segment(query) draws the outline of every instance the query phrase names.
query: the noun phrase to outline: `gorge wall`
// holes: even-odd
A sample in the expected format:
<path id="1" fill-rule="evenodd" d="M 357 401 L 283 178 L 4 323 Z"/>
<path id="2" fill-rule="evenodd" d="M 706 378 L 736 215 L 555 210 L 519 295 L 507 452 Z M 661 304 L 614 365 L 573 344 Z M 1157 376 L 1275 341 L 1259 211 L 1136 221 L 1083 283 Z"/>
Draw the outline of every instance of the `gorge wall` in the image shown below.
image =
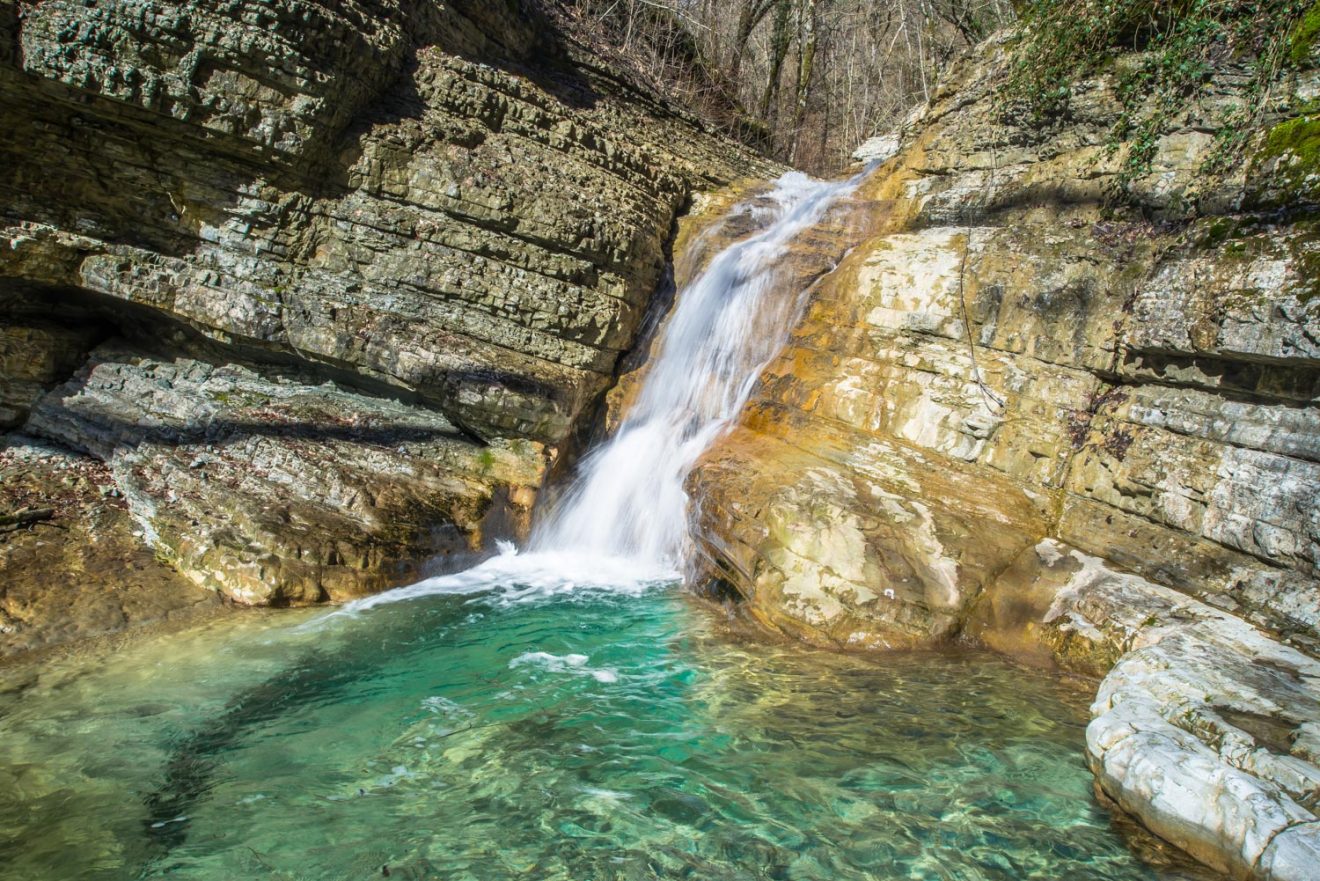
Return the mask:
<path id="1" fill-rule="evenodd" d="M 1004 36 L 956 68 L 899 133 L 871 145 L 886 161 L 815 236 L 823 242 L 847 241 L 852 250 L 812 288 L 808 311 L 732 433 L 709 452 L 690 480 L 707 568 L 764 625 L 823 645 L 858 650 L 905 648 L 969 636 L 1021 657 L 1105 678 L 1087 738 L 1100 789 L 1160 834 L 1217 869 L 1242 877 L 1311 878 L 1320 860 L 1320 663 L 1320 299 L 1317 294 L 1319 168 L 1313 150 L 1320 77 L 1311 59 L 1282 78 L 1256 136 L 1222 177 L 1201 172 L 1218 141 L 1209 106 L 1239 100 L 1248 78 L 1231 62 L 1217 70 L 1204 103 L 1190 104 L 1158 143 L 1151 171 L 1131 182 L 1125 205 L 1111 201 L 1124 156 L 1107 145 L 1121 109 L 1113 71 L 1075 86 L 1069 114 L 1045 126 L 1005 112 L 995 97 L 1009 67 Z"/>
<path id="2" fill-rule="evenodd" d="M 128 624 L 207 601 L 204 587 L 238 603 L 280 605 L 349 597 L 406 582 L 431 557 L 479 549 L 523 529 L 545 471 L 583 425 L 631 343 L 666 266 L 667 241 L 690 192 L 773 170 L 605 68 L 525 4 L 394 0 L 88 4 L 57 1 L 0 8 L 0 167 L 0 428 L 16 431 L 0 454 L 0 508 L 46 517 L 1 539 L 0 654 Z M 99 585 L 74 584 L 80 572 L 98 572 Z"/>

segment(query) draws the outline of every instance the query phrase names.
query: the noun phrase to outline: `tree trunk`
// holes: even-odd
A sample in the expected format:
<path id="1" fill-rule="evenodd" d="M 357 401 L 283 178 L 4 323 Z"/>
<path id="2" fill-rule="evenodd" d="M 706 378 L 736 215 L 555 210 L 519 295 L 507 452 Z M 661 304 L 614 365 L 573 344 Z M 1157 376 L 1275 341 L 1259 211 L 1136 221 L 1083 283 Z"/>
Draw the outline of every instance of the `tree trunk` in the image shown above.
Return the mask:
<path id="1" fill-rule="evenodd" d="M 730 81 L 737 83 L 747 46 L 753 32 L 774 5 L 774 0 L 745 0 L 740 10 L 733 43 L 728 75 Z"/>
<path id="2" fill-rule="evenodd" d="M 791 0 L 777 0 L 776 12 L 772 34 L 770 66 L 766 87 L 761 104 L 760 119 L 770 126 L 777 112 L 777 98 L 782 71 L 791 41 L 790 26 L 792 9 Z"/>
<path id="3" fill-rule="evenodd" d="M 817 44 L 816 9 L 816 0 L 801 0 L 799 11 L 799 63 L 796 82 L 796 89 L 792 128 L 792 146 L 790 152 L 790 162 L 796 161 L 798 149 L 801 139 L 801 128 L 811 87 L 813 68 Z"/>

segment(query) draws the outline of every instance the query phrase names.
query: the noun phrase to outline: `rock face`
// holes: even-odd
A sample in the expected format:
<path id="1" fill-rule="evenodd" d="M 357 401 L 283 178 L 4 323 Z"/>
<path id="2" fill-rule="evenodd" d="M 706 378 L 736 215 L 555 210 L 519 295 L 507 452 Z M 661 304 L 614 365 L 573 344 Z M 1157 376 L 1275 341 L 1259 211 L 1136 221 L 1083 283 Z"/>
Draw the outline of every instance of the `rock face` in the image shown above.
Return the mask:
<path id="1" fill-rule="evenodd" d="M 90 4 L 57 0 L 0 9 L 0 115 L 8 132 L 0 154 L 0 428 L 18 427 L 106 462 L 147 545 L 194 581 L 241 603 L 290 603 L 344 597 L 397 584 L 435 553 L 480 548 L 491 535 L 517 533 L 548 465 L 581 428 L 633 340 L 665 264 L 667 240 L 691 192 L 771 169 L 606 71 L 524 4 L 394 0 Z"/>
<path id="2" fill-rule="evenodd" d="M 460 553 L 480 545 L 489 525 L 499 534 L 514 534 L 524 527 L 541 474 L 541 445 L 533 441 L 495 438 L 474 455 L 471 442 L 439 412 L 359 393 L 288 370 L 276 372 L 182 356 L 156 358 L 108 344 L 95 350 L 90 361 L 75 377 L 39 402 L 26 428 L 85 450 L 106 463 L 150 545 L 193 581 L 243 604 L 290 604 L 342 599 L 392 586 L 416 575 L 430 556 Z"/>
<path id="3" fill-rule="evenodd" d="M 109 468 L 97 459 L 30 438 L 11 436 L 0 447 L 0 507 L 11 518 L 16 511 L 41 512 L 44 518 L 0 527 L 0 658 L 76 640 L 163 621 L 193 621 L 220 608 L 218 595 L 197 586 L 165 564 L 134 533 L 139 531 L 115 485 Z"/>
<path id="4" fill-rule="evenodd" d="M 987 586 L 1025 549 L 1047 535 L 1249 619 L 1308 648 L 1320 647 L 1320 406 L 1320 299 L 1313 294 L 1320 241 L 1301 195 L 1286 213 L 1259 211 L 1270 183 L 1247 174 L 1206 184 L 1198 173 L 1211 139 L 1177 131 L 1164 139 L 1154 173 L 1135 185 L 1136 209 L 1106 218 L 1101 200 L 1120 158 L 1106 158 L 1103 144 L 1117 109 L 1108 79 L 1085 84 L 1070 124 L 1048 135 L 1001 122 L 992 108 L 997 46 L 956 70 L 908 132 L 902 152 L 874 173 L 858 196 L 872 223 L 839 268 L 814 288 L 808 313 L 764 381 L 736 432 L 713 451 L 693 479 L 713 560 L 764 620 L 831 643 L 876 646 L 924 643 L 956 633 Z M 1320 87 L 1314 70 L 1293 76 L 1278 126 Z"/>
<path id="5" fill-rule="evenodd" d="M 735 428 L 709 452 L 690 480 L 708 573 L 738 594 L 753 617 L 771 627 L 823 645 L 860 649 L 903 648 L 969 635 L 1013 654 L 1104 678 L 1087 744 L 1100 789 L 1156 831 L 1218 869 L 1243 877 L 1314 878 L 1320 773 L 1312 740 L 1320 705 L 1320 395 L 1320 297 L 1316 297 L 1318 168 L 1295 129 L 1308 127 L 1320 76 L 1314 68 L 1283 77 L 1261 131 L 1230 175 L 1212 180 L 1200 171 L 1216 140 L 1194 109 L 1160 142 L 1152 173 L 1132 184 L 1130 206 L 1111 213 L 1105 203 L 1123 158 L 1104 147 L 1119 108 L 1108 76 L 1078 86 L 1069 117 L 1047 132 L 1004 120 L 994 105 L 1006 50 L 994 40 L 949 75 L 931 102 L 902 132 L 900 149 L 862 185 L 854 212 L 840 214 L 813 235 L 834 240 L 851 224 L 853 250 L 812 289 L 808 311 Z M 1224 70 L 1212 84 L 1218 100 L 1231 100 L 1245 78 Z"/>
<path id="6" fill-rule="evenodd" d="M 1062 667 L 1086 674 L 1104 673 L 1087 731 L 1087 753 L 1100 790 L 1155 832 L 1214 868 L 1238 878 L 1310 879 L 1320 864 L 1320 766 L 1320 663 L 1311 655 L 1285 645 L 1245 621 L 1177 591 L 1115 568 L 1056 540 L 1047 539 L 1023 552 L 990 592 L 990 606 L 976 625 L 991 644 L 1011 652 L 1028 643 L 1047 649 Z"/>

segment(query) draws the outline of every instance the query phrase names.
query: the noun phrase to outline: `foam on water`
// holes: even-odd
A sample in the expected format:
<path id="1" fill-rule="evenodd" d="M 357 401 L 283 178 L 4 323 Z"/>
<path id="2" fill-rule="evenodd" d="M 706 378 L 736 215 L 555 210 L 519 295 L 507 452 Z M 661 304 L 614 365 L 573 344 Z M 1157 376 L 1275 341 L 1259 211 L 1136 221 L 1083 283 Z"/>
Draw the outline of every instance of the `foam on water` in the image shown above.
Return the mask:
<path id="1" fill-rule="evenodd" d="M 803 294 L 781 283 L 774 263 L 786 244 L 856 182 L 824 184 L 790 174 L 771 193 L 768 227 L 722 253 L 680 299 L 640 400 L 616 437 L 586 460 L 572 491 L 524 554 L 510 546 L 474 568 L 357 601 L 302 628 L 288 628 L 289 613 L 230 617 L 103 655 L 42 658 L 32 670 L 0 667 L 0 875 L 37 881 L 229 881 L 236 878 L 442 878 L 459 881 L 793 878 L 798 881 L 897 879 L 1163 881 L 1133 857 L 1091 795 L 1091 776 L 1081 757 L 1087 696 L 1048 676 L 1028 676 L 993 655 L 900 653 L 881 665 L 864 658 L 731 639 L 672 588 L 686 537 L 685 477 L 700 453 L 731 423 L 799 311 Z"/>
<path id="2" fill-rule="evenodd" d="M 489 600 L 497 604 L 507 604 L 547 598 L 574 592 L 638 593 L 650 587 L 673 582 L 678 577 L 671 567 L 638 559 L 564 551 L 519 552 L 511 543 L 501 542 L 499 554 L 465 571 L 426 579 L 415 584 L 349 602 L 331 616 L 350 615 L 382 605 L 440 595 L 469 595 L 490 594 Z"/>

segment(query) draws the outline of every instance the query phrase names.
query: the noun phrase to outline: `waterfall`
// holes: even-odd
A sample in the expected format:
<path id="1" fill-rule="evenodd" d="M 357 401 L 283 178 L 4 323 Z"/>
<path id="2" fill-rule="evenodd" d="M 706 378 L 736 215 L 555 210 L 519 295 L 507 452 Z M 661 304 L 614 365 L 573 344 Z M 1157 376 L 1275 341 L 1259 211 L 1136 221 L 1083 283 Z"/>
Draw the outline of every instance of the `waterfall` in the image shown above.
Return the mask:
<path id="1" fill-rule="evenodd" d="M 761 200 L 770 207 L 768 223 L 757 233 L 727 247 L 678 296 L 645 376 L 639 396 L 612 437 L 583 459 L 571 488 L 534 534 L 532 548 L 537 551 L 567 551 L 601 557 L 627 558 L 677 569 L 681 565 L 687 540 L 687 498 L 683 484 L 699 456 L 731 425 L 749 396 L 760 372 L 781 348 L 805 298 L 802 291 L 787 289 L 781 282 L 785 250 L 795 237 L 816 223 L 838 198 L 856 188 L 861 176 L 842 181 L 818 181 L 798 172 L 786 173 Z"/>
<path id="2" fill-rule="evenodd" d="M 786 253 L 793 239 L 817 223 L 836 200 L 854 190 L 866 172 L 844 181 L 818 181 L 794 171 L 780 178 L 770 192 L 734 209 L 734 213 L 749 212 L 761 226 L 757 232 L 727 247 L 679 295 L 657 342 L 638 397 L 612 438 L 584 457 L 571 486 L 534 532 L 528 554 L 502 543 L 502 553 L 466 571 L 436 577 L 349 603 L 331 616 L 350 615 L 382 605 L 434 595 L 492 594 L 492 602 L 514 603 L 587 590 L 638 592 L 672 580 L 682 570 L 688 541 L 688 510 L 684 483 L 699 456 L 736 420 L 760 373 L 783 346 L 807 295 L 792 279 Z"/>

